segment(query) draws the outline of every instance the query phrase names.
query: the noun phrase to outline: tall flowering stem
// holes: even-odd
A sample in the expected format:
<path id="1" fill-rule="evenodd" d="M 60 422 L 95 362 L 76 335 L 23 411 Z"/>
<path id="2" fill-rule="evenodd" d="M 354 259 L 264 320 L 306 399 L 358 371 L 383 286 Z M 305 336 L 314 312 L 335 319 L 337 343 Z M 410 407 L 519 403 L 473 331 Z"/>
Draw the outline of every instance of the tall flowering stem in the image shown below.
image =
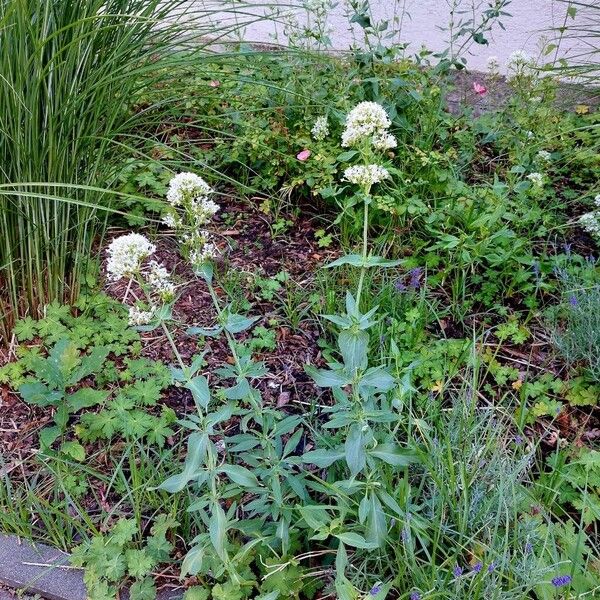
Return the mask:
<path id="1" fill-rule="evenodd" d="M 361 260 L 360 265 L 361 269 L 356 297 L 356 303 L 359 307 L 369 258 L 368 241 L 369 207 L 372 201 L 371 192 L 373 185 L 381 182 L 390 177 L 389 173 L 386 168 L 376 163 L 378 153 L 390 150 L 397 146 L 396 138 L 388 132 L 391 122 L 384 108 L 379 104 L 372 102 L 360 102 L 347 116 L 344 130 L 342 134 L 342 147 L 356 148 L 359 153 L 361 163 L 347 168 L 344 173 L 345 180 L 359 187 L 364 204 Z"/>

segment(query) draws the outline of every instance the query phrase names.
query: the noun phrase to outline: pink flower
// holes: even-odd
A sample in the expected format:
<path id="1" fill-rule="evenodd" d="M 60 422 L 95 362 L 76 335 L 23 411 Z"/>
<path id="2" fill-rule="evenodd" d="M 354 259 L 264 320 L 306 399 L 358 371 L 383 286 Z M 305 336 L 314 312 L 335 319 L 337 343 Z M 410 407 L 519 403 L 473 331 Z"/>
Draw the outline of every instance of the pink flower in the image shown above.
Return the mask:
<path id="1" fill-rule="evenodd" d="M 478 82 L 474 82 L 473 85 L 474 92 L 481 96 L 485 95 L 487 92 L 487 88 L 482 84 Z"/>
<path id="2" fill-rule="evenodd" d="M 306 161 L 311 155 L 311 151 L 307 149 L 303 150 L 297 154 L 297 159 L 301 161 Z"/>
<path id="3" fill-rule="evenodd" d="M 210 83 L 210 87 L 216 88 L 220 86 L 221 84 L 219 80 L 212 80 Z"/>

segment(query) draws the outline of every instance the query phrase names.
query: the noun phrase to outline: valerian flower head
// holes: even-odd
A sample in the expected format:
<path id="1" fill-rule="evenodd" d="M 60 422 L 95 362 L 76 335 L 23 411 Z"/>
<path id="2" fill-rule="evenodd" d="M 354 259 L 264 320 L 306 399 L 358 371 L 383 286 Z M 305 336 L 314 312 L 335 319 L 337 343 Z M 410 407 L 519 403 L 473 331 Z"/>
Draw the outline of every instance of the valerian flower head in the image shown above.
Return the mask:
<path id="1" fill-rule="evenodd" d="M 499 61 L 497 56 L 489 56 L 486 61 L 487 69 L 489 75 L 494 76 L 498 74 L 500 65 Z"/>
<path id="2" fill-rule="evenodd" d="M 360 103 L 347 115 L 345 123 L 345 128 L 342 135 L 342 147 L 352 147 L 366 140 L 370 140 L 372 144 L 374 136 L 379 136 L 387 131 L 387 129 L 391 126 L 391 122 L 384 108 L 379 103 L 365 101 Z"/>
<path id="3" fill-rule="evenodd" d="M 107 248 L 108 259 L 106 269 L 110 280 L 115 281 L 127 276 L 130 276 L 139 271 L 142 261 L 156 251 L 156 246 L 150 242 L 147 238 L 140 234 L 132 233 L 115 238 Z"/>
<path id="4" fill-rule="evenodd" d="M 372 144 L 375 149 L 380 150 L 389 150 L 397 147 L 397 141 L 395 137 L 391 134 L 387 132 L 378 132 L 373 135 L 372 140 Z"/>
<path id="5" fill-rule="evenodd" d="M 528 175 L 527 174 L 527 179 L 531 180 L 532 185 L 538 188 L 542 188 L 544 184 L 544 179 L 542 174 L 540 173 L 535 172 Z"/>
<path id="6" fill-rule="evenodd" d="M 357 165 L 347 168 L 344 172 L 344 178 L 351 183 L 363 186 L 371 186 L 384 180 L 389 178 L 390 176 L 389 172 L 382 166 L 374 164 L 367 165 Z"/>
<path id="7" fill-rule="evenodd" d="M 178 174 L 171 179 L 169 183 L 169 187 L 167 193 L 167 200 L 175 207 L 208 195 L 213 191 L 203 178 L 193 173 L 185 172 Z"/>
<path id="8" fill-rule="evenodd" d="M 520 77 L 530 77 L 536 74 L 535 65 L 535 61 L 533 57 L 525 51 L 517 50 L 510 54 L 506 64 L 507 79 L 510 81 Z"/>
<path id="9" fill-rule="evenodd" d="M 311 130 L 312 137 L 317 141 L 323 141 L 329 134 L 329 127 L 328 120 L 327 116 L 321 116 L 316 119 L 314 124 Z"/>
<path id="10" fill-rule="evenodd" d="M 550 162 L 552 158 L 550 152 L 544 150 L 540 150 L 537 154 L 538 158 L 546 162 Z"/>
<path id="11" fill-rule="evenodd" d="M 150 323 L 155 313 L 155 307 L 151 307 L 150 311 L 145 311 L 140 309 L 136 306 L 130 306 L 129 309 L 129 316 L 128 321 L 130 326 L 135 326 L 146 325 Z"/>
<path id="12" fill-rule="evenodd" d="M 174 299 L 175 291 L 175 285 L 170 279 L 170 274 L 164 266 L 152 260 L 149 265 L 149 270 L 145 274 L 146 280 L 156 294 L 158 294 L 163 302 L 169 302 Z"/>
<path id="13" fill-rule="evenodd" d="M 583 214 L 579 219 L 580 224 L 584 230 L 592 235 L 592 236 L 600 238 L 600 211 L 596 212 L 591 212 Z"/>
<path id="14" fill-rule="evenodd" d="M 192 268 L 197 269 L 203 266 L 206 262 L 215 257 L 218 253 L 216 245 L 208 240 L 208 237 L 204 244 L 197 246 L 190 251 L 189 258 Z"/>
<path id="15" fill-rule="evenodd" d="M 195 199 L 190 202 L 190 208 L 194 222 L 193 225 L 199 227 L 207 223 L 216 213 L 221 207 L 213 201 L 205 197 L 201 197 Z"/>

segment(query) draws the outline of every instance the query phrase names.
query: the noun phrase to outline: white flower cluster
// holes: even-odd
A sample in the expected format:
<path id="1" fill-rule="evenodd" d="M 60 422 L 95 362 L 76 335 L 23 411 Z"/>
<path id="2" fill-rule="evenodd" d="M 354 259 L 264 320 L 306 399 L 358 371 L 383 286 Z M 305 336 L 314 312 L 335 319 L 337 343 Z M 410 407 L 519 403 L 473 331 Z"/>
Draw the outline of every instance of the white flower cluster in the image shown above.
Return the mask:
<path id="1" fill-rule="evenodd" d="M 506 64 L 507 80 L 512 80 L 523 77 L 533 77 L 537 72 L 534 58 L 526 52 L 518 49 L 510 54 Z"/>
<path id="2" fill-rule="evenodd" d="M 107 251 L 108 257 L 106 269 L 110 280 L 116 281 L 124 277 L 131 276 L 140 270 L 142 261 L 156 251 L 156 246 L 150 242 L 147 238 L 140 234 L 132 233 L 114 239 L 109 246 Z"/>
<path id="3" fill-rule="evenodd" d="M 181 206 L 200 198 L 208 196 L 212 191 L 210 187 L 203 178 L 193 173 L 188 172 L 184 172 L 178 174 L 171 179 L 169 183 L 169 187 L 167 193 L 167 199 L 172 206 Z"/>
<path id="4" fill-rule="evenodd" d="M 389 172 L 382 166 L 374 164 L 370 164 L 368 165 L 358 165 L 347 168 L 344 172 L 345 179 L 351 183 L 363 186 L 370 186 L 380 182 L 390 177 Z"/>
<path id="5" fill-rule="evenodd" d="M 395 147 L 396 143 L 394 136 L 387 131 L 392 124 L 384 108 L 378 103 L 365 101 L 360 103 L 347 115 L 345 123 L 345 128 L 342 135 L 342 147 L 354 147 L 368 140 L 376 149 L 383 150 Z"/>
<path id="6" fill-rule="evenodd" d="M 580 217 L 579 222 L 583 229 L 592 235 L 600 240 L 600 210 L 596 210 L 585 214 Z M 596 206 L 600 209 L 600 194 L 595 197 L 594 202 Z"/>
<path id="7" fill-rule="evenodd" d="M 535 172 L 528 175 L 527 174 L 527 179 L 529 179 L 534 186 L 538 188 L 542 188 L 544 184 L 544 179 L 542 174 L 537 172 Z"/>
<path id="8" fill-rule="evenodd" d="M 491 76 L 497 76 L 499 73 L 500 64 L 497 56 L 489 56 L 486 61 L 488 74 Z"/>
<path id="9" fill-rule="evenodd" d="M 155 261 L 151 261 L 148 270 L 144 275 L 147 282 L 151 287 L 154 292 L 158 294 L 163 302 L 168 302 L 172 301 L 175 295 L 175 284 L 171 281 L 169 273 L 165 267 Z"/>
<path id="10" fill-rule="evenodd" d="M 329 134 L 329 127 L 328 120 L 327 116 L 320 116 L 316 119 L 311 131 L 312 137 L 317 141 L 321 141 L 325 139 Z"/>
<path id="11" fill-rule="evenodd" d="M 551 157 L 551 153 L 549 152 L 544 150 L 540 150 L 537 154 L 538 158 L 545 162 L 551 162 L 552 158 Z"/>
<path id="12" fill-rule="evenodd" d="M 178 231 L 180 240 L 192 263 L 196 267 L 216 254 L 216 246 L 210 242 L 210 234 L 203 228 L 214 216 L 221 207 L 208 197 L 213 191 L 203 178 L 193 173 L 179 173 L 170 180 L 167 199 L 174 208 L 163 218 L 163 222 L 169 227 Z"/>
<path id="13" fill-rule="evenodd" d="M 156 309 L 155 307 L 151 307 L 149 311 L 145 311 L 141 309 L 134 305 L 129 308 L 129 314 L 128 321 L 130 326 L 135 326 L 146 325 L 150 323 L 155 313 Z"/>

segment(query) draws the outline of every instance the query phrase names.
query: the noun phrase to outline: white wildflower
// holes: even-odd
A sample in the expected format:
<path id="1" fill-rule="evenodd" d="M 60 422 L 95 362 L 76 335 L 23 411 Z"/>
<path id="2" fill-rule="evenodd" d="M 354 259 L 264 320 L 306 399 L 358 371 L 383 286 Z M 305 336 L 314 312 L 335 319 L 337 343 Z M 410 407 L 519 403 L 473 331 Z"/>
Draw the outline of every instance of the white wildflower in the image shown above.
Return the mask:
<path id="1" fill-rule="evenodd" d="M 497 56 L 489 56 L 486 61 L 487 69 L 488 73 L 493 76 L 498 74 L 500 65 L 499 60 Z"/>
<path id="2" fill-rule="evenodd" d="M 109 277 L 113 282 L 126 276 L 130 276 L 138 271 L 144 258 L 153 254 L 156 250 L 156 246 L 150 242 L 147 238 L 139 234 L 131 233 L 114 239 L 109 246 L 107 251 L 108 255 L 108 259 L 106 268 Z"/>
<path id="3" fill-rule="evenodd" d="M 534 186 L 539 188 L 543 187 L 544 183 L 543 175 L 540 173 L 535 172 L 528 175 L 527 174 L 527 178 L 531 181 Z"/>
<path id="4" fill-rule="evenodd" d="M 579 222 L 583 229 L 595 237 L 600 238 L 600 212 L 591 212 L 585 214 L 580 217 Z"/>
<path id="5" fill-rule="evenodd" d="M 528 131 L 527 130 L 526 135 L 528 139 L 532 139 L 536 136 L 535 135 L 533 131 Z"/>
<path id="6" fill-rule="evenodd" d="M 598 194 L 597 196 L 596 194 L 594 201 L 595 205 L 599 207 L 600 209 L 600 194 Z"/>
<path id="7" fill-rule="evenodd" d="M 379 132 L 373 135 L 372 142 L 373 147 L 378 150 L 388 150 L 397 147 L 397 141 L 395 137 L 391 134 L 387 132 Z"/>
<path id="8" fill-rule="evenodd" d="M 329 134 L 329 127 L 328 120 L 327 116 L 321 116 L 316 119 L 314 124 L 311 130 L 312 137 L 317 141 L 321 141 L 325 139 Z"/>
<path id="9" fill-rule="evenodd" d="M 190 210 L 193 218 L 193 222 L 192 226 L 196 228 L 203 226 L 213 217 L 220 208 L 220 206 L 213 201 L 205 197 L 201 197 L 191 201 L 190 206 Z"/>
<path id="10" fill-rule="evenodd" d="M 365 101 L 358 104 L 347 116 L 345 123 L 345 129 L 342 135 L 342 147 L 352 147 L 364 140 L 385 132 L 391 126 L 391 122 L 384 108 L 378 103 Z"/>
<path id="11" fill-rule="evenodd" d="M 538 158 L 546 162 L 551 162 L 552 158 L 550 152 L 544 150 L 540 150 L 537 154 Z"/>
<path id="12" fill-rule="evenodd" d="M 534 75 L 536 71 L 534 58 L 526 52 L 521 50 L 517 50 L 510 55 L 506 64 L 507 79 L 510 80 L 521 77 L 529 77 Z"/>
<path id="13" fill-rule="evenodd" d="M 169 183 L 169 187 L 167 193 L 167 200 L 174 206 L 178 206 L 187 202 L 191 202 L 197 198 L 204 197 L 213 191 L 203 178 L 193 173 L 188 172 L 184 172 L 178 174 L 171 179 Z"/>
<path id="14" fill-rule="evenodd" d="M 182 221 L 180 217 L 175 213 L 170 212 L 164 215 L 162 220 L 164 224 L 168 227 L 172 229 L 179 229 L 182 225 Z"/>
<path id="15" fill-rule="evenodd" d="M 368 165 L 358 165 L 347 168 L 344 172 L 345 179 L 351 183 L 363 186 L 370 186 L 380 182 L 390 177 L 389 172 L 385 168 L 375 164 L 370 164 Z"/>
<path id="16" fill-rule="evenodd" d="M 191 264 L 193 268 L 199 268 L 209 260 L 217 255 L 218 251 L 214 243 L 210 242 L 206 242 L 205 244 L 199 247 L 192 249 L 190 253 L 189 258 Z"/>
<path id="17" fill-rule="evenodd" d="M 128 321 L 130 326 L 138 326 L 145 325 L 149 324 L 154 316 L 155 312 L 155 307 L 151 307 L 150 311 L 145 311 L 140 309 L 136 306 L 131 306 L 129 309 L 129 316 Z"/>
<path id="18" fill-rule="evenodd" d="M 174 298 L 175 292 L 175 285 L 170 279 L 170 274 L 164 266 L 152 260 L 149 265 L 149 269 L 145 276 L 148 283 L 152 288 L 155 293 L 157 293 L 164 302 L 169 302 Z"/>

